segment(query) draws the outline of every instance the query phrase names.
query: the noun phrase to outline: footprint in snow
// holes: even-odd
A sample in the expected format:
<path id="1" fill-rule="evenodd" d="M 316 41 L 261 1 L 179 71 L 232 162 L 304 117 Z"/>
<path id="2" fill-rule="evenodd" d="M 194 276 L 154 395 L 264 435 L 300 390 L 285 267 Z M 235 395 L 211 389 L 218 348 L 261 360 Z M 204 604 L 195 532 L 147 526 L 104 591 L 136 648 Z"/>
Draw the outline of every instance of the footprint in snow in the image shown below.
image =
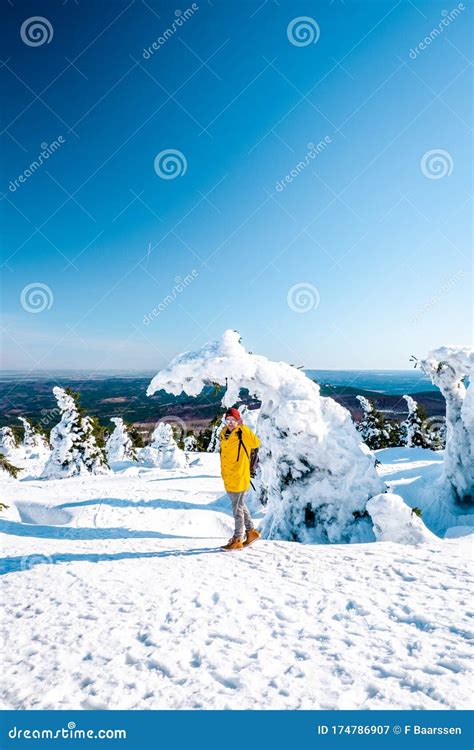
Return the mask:
<path id="1" fill-rule="evenodd" d="M 170 671 L 166 666 L 154 659 L 149 659 L 147 662 L 147 667 L 152 670 L 156 670 L 162 673 L 166 678 L 172 678 L 172 675 Z"/>
<path id="2" fill-rule="evenodd" d="M 287 622 L 296 622 L 298 619 L 298 617 L 292 613 L 288 613 L 280 610 L 276 610 L 275 613 L 276 617 L 281 620 Z"/>
<path id="3" fill-rule="evenodd" d="M 222 676 L 215 671 L 212 675 L 214 679 L 225 687 L 232 689 L 237 689 L 241 687 L 241 682 L 238 678 L 232 677 L 228 677 Z"/>
<path id="4" fill-rule="evenodd" d="M 143 644 L 144 646 L 151 647 L 156 647 L 157 645 L 152 639 L 149 633 L 142 633 L 137 636 L 137 640 Z"/>

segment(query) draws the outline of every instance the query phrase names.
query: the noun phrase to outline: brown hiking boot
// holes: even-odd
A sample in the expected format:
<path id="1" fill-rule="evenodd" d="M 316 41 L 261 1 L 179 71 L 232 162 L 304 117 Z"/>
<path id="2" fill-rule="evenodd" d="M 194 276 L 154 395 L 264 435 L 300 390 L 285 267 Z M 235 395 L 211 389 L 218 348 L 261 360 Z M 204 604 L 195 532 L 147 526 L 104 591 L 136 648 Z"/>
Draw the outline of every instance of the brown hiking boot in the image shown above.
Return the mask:
<path id="1" fill-rule="evenodd" d="M 227 544 L 222 546 L 221 549 L 228 551 L 241 549 L 243 548 L 243 544 L 242 540 L 238 538 L 232 537 L 227 543 Z"/>
<path id="2" fill-rule="evenodd" d="M 261 537 L 260 533 L 257 529 L 253 528 L 247 532 L 247 535 L 245 541 L 243 542 L 243 546 L 245 547 L 250 545 Z"/>

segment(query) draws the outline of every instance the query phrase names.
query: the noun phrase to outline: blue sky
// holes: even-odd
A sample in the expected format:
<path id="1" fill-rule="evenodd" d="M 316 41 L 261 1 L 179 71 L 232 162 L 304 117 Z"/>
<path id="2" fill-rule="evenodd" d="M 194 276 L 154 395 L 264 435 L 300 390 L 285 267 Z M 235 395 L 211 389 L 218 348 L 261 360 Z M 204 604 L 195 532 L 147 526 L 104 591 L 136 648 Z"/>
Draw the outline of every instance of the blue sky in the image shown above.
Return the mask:
<path id="1" fill-rule="evenodd" d="M 409 355 L 423 356 L 433 346 L 470 342 L 471 99 L 472 9 L 468 4 L 410 1 L 334 2 L 206 2 L 180 5 L 153 0 L 60 1 L 28 0 L 2 6 L 5 39 L 2 72 L 5 93 L 2 117 L 2 299 L 4 324 L 2 367 L 33 371 L 60 368 L 160 368 L 178 352 L 196 348 L 231 327 L 239 330 L 250 350 L 310 368 L 409 368 Z M 156 155 L 169 150 L 178 151 L 182 173 L 165 180 L 154 169 Z M 41 43 L 26 44 L 22 23 L 42 16 Z M 28 177 L 24 173 L 45 145 L 57 143 L 56 151 Z M 304 16 L 311 36 L 292 36 L 289 24 Z M 143 53 L 162 37 L 160 49 Z M 326 140 L 317 156 L 311 146 Z"/>

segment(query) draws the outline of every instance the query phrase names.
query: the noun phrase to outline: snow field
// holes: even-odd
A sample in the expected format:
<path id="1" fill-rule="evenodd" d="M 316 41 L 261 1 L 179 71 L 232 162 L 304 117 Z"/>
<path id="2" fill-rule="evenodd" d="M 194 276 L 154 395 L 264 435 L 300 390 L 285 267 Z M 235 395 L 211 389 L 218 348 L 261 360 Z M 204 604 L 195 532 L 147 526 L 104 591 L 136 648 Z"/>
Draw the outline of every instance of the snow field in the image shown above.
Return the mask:
<path id="1" fill-rule="evenodd" d="M 7 708 L 157 709 L 161 708 L 232 709 L 469 708 L 470 647 L 473 639 L 469 572 L 472 535 L 408 546 L 391 542 L 344 545 L 305 545 L 279 541 L 261 541 L 244 551 L 225 553 L 217 549 L 233 532 L 230 506 L 222 490 L 216 454 L 200 454 L 200 464 L 181 470 L 167 471 L 130 466 L 113 475 L 45 481 L 0 482 L 2 498 L 11 508 L 0 516 L 2 548 L 3 653 L 2 707 Z M 394 484 L 394 491 L 405 496 L 399 463 L 408 477 L 423 476 L 418 449 L 399 449 L 380 469 L 386 481 Z"/>

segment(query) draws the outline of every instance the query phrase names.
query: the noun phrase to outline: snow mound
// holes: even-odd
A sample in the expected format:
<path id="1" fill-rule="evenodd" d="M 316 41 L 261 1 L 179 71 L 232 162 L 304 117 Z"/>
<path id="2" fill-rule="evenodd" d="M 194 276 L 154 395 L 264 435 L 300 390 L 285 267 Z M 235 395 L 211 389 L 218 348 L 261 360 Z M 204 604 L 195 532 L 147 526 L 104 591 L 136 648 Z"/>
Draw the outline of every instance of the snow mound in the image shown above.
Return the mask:
<path id="1" fill-rule="evenodd" d="M 437 537 L 426 527 L 420 517 L 406 504 L 401 496 L 390 493 L 383 493 L 371 498 L 367 504 L 367 509 L 373 521 L 375 534 L 377 541 L 385 541 L 406 544 L 416 544 L 427 542 L 439 541 Z"/>
<path id="2" fill-rule="evenodd" d="M 178 396 L 183 392 L 195 397 L 211 382 L 227 386 L 221 403 L 227 408 L 238 402 L 241 390 L 246 389 L 262 403 L 255 429 L 261 440 L 260 461 L 257 479 L 262 500 L 267 501 L 267 513 L 263 522 L 262 531 L 265 538 L 322 543 L 372 541 L 374 537 L 364 513 L 367 500 L 386 488 L 376 471 L 373 458 L 361 449 L 361 440 L 348 411 L 330 398 L 321 397 L 319 386 L 299 370 L 283 362 L 273 362 L 262 356 L 248 353 L 242 345 L 238 332 L 227 330 L 220 341 L 208 343 L 198 350 L 181 354 L 153 378 L 147 390 L 148 396 L 162 389 Z"/>

